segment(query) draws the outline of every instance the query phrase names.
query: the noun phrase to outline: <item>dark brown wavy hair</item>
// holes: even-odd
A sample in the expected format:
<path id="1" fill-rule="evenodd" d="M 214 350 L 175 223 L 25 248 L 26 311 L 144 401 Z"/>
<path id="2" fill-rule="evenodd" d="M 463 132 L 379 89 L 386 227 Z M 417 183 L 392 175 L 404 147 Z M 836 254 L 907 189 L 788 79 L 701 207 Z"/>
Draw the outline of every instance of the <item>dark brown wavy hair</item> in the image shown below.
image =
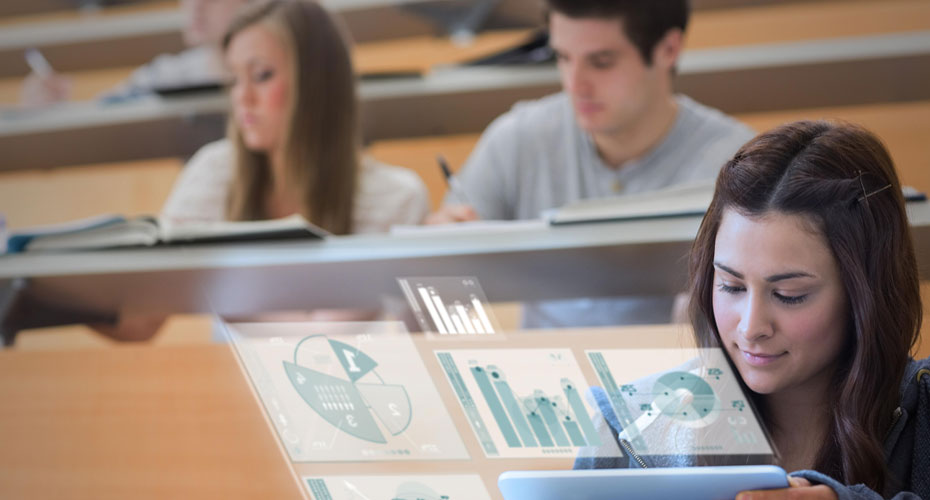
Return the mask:
<path id="1" fill-rule="evenodd" d="M 721 345 L 712 305 L 715 241 L 724 211 L 731 210 L 752 218 L 773 212 L 804 217 L 825 236 L 839 267 L 849 307 L 847 342 L 832 382 L 831 399 L 825 402 L 832 410 L 828 436 L 818 454 L 814 468 L 849 484 L 863 483 L 880 492 L 889 482 L 881 441 L 890 429 L 909 355 L 918 338 L 922 316 L 916 260 L 899 181 L 888 152 L 877 137 L 861 127 L 843 123 L 803 121 L 782 126 L 751 139 L 724 167 L 717 180 L 715 195 L 694 242 L 690 259 L 691 292 L 690 317 L 699 346 Z M 749 391 L 764 421 L 768 416 L 762 397 Z"/>
<path id="2" fill-rule="evenodd" d="M 301 204 L 301 214 L 310 221 L 336 234 L 351 233 L 355 197 L 360 161 L 360 135 L 355 75 L 351 59 L 348 38 L 342 26 L 317 2 L 309 0 L 265 0 L 252 3 L 239 13 L 224 36 L 222 48 L 227 49 L 233 38 L 247 28 L 257 25 L 267 27 L 280 38 L 289 52 L 293 70 L 289 116 L 284 139 L 286 170 L 291 184 L 297 187 Z M 267 154 L 249 150 L 243 142 L 234 120 L 229 119 L 227 136 L 235 146 L 236 173 L 231 189 L 227 213 L 231 220 L 251 220 L 268 218 L 264 211 L 270 177 Z"/>

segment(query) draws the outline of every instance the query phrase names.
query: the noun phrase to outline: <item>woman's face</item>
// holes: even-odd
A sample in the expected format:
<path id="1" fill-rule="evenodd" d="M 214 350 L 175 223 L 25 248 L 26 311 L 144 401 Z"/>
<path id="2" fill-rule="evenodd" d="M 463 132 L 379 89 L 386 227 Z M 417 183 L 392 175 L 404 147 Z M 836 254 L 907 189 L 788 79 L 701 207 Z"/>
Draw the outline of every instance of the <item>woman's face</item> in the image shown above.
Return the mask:
<path id="1" fill-rule="evenodd" d="M 246 147 L 254 151 L 270 153 L 281 147 L 289 118 L 288 113 L 291 95 L 292 66 L 288 51 L 278 35 L 265 26 L 259 23 L 242 30 L 231 41 L 225 54 L 227 64 L 234 78 L 231 93 L 234 118 Z"/>
<path id="2" fill-rule="evenodd" d="M 828 382 L 845 342 L 847 303 L 837 264 L 825 238 L 809 220 L 800 216 L 770 213 L 760 217 L 747 217 L 726 209 L 716 238 L 714 262 L 713 312 L 722 342 L 748 387 L 757 393 L 771 395 L 779 392 L 821 388 Z"/>

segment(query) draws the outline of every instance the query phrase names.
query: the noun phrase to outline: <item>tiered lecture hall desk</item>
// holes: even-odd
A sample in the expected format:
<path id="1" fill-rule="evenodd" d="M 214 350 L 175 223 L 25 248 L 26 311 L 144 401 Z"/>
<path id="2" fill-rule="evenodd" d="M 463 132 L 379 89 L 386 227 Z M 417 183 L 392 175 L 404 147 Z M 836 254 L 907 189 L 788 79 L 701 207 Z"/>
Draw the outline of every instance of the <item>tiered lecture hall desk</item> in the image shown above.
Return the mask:
<path id="1" fill-rule="evenodd" d="M 700 11 L 695 14 L 689 44 L 679 68 L 678 89 L 725 112 L 736 113 L 928 99 L 930 73 L 930 5 L 916 0 L 897 0 L 886 2 L 824 2 Z M 157 156 L 186 156 L 196 148 L 196 144 L 221 135 L 226 102 L 220 93 L 172 99 L 154 97 L 116 106 L 105 106 L 95 103 L 75 103 L 54 112 L 10 113 L 0 121 L 0 145 L 7 153 L 2 168 L 25 168 L 118 161 Z M 368 141 L 410 137 L 477 132 L 517 100 L 540 96 L 558 89 L 558 73 L 552 65 L 527 67 L 441 67 L 422 75 L 362 81 L 360 89 Z M 363 44 L 356 51 L 362 73 L 381 59 L 364 55 L 385 53 L 375 45 Z M 756 29 L 739 31 L 752 18 Z M 38 148 L 50 142 L 68 147 Z M 734 36 L 720 37 L 719 32 L 734 32 Z M 158 138 L 139 142 L 138 137 Z M 403 73 L 409 65 L 398 68 Z"/>
<path id="2" fill-rule="evenodd" d="M 310 242 L 272 242 L 231 245 L 187 245 L 88 252 L 18 254 L 0 257 L 0 329 L 9 343 L 20 329 L 112 319 L 120 315 L 145 314 L 205 313 L 240 316 L 272 311 L 336 308 L 377 308 L 385 296 L 398 295 L 397 276 L 476 276 L 492 302 L 525 301 L 578 297 L 633 295 L 674 295 L 685 288 L 687 254 L 702 217 L 692 216 L 555 226 L 521 225 L 496 231 L 439 230 L 403 235 L 351 235 Z M 930 202 L 915 202 L 908 206 L 922 278 L 930 277 Z"/>
<path id="3" fill-rule="evenodd" d="M 682 289 L 686 252 L 701 219 L 693 216 L 657 220 L 613 222 L 559 227 L 519 227 L 490 234 L 473 233 L 335 237 L 323 242 L 171 247 L 46 255 L 9 256 L 0 259 L 0 279 L 5 285 L 5 331 L 51 318 L 63 322 L 87 317 L 137 312 L 208 312 L 239 315 L 282 309 L 326 307 L 363 307 L 379 303 L 383 295 L 396 293 L 398 275 L 476 275 L 490 300 L 524 300 L 635 293 L 670 294 Z M 0 496 L 7 498 L 302 498 L 297 482 L 229 347 L 223 344 L 158 346 L 136 345 L 99 349 L 0 352 L 0 443 Z M 300 466 L 316 475 L 432 473 L 479 473 L 493 498 L 499 499 L 494 480 L 503 469 L 570 468 L 570 460 L 485 460 L 447 388 L 439 390 L 472 459 L 454 462 L 324 463 Z M 626 347 L 660 338 L 670 346 L 688 346 L 686 329 L 676 325 L 645 327 L 512 333 L 504 346 L 569 347 L 580 360 L 586 347 Z M 916 203 L 908 207 L 924 278 L 930 273 L 930 203 Z M 436 386 L 444 384 L 441 369 L 428 359 L 434 345 L 415 335 L 414 340 Z"/>

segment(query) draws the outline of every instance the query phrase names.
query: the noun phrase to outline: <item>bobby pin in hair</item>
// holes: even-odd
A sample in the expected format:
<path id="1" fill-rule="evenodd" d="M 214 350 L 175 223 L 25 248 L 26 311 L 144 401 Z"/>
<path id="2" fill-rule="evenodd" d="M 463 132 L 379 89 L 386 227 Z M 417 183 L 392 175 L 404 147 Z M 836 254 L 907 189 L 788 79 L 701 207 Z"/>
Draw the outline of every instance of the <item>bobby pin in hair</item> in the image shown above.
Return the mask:
<path id="1" fill-rule="evenodd" d="M 868 204 L 868 198 L 892 187 L 892 184 L 888 184 L 883 187 L 876 190 L 870 193 L 866 193 L 866 190 L 864 185 L 863 178 L 864 173 L 860 171 L 858 178 L 863 195 L 856 200 L 859 202 L 866 201 Z"/>

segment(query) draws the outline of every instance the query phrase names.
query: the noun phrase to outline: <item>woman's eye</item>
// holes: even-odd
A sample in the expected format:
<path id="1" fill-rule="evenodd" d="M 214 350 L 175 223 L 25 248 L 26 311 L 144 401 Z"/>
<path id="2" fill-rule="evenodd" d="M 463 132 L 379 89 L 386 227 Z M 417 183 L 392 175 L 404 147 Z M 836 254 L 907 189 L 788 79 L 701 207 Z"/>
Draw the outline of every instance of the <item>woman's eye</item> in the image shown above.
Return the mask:
<path id="1" fill-rule="evenodd" d="M 254 82 L 264 82 L 270 79 L 274 75 L 274 71 L 270 69 L 257 72 L 253 77 Z"/>
<path id="2" fill-rule="evenodd" d="M 786 304 L 790 305 L 799 304 L 803 302 L 807 298 L 806 294 L 802 295 L 794 296 L 783 295 L 778 293 L 774 293 L 774 296 L 780 301 Z"/>
<path id="3" fill-rule="evenodd" d="M 718 288 L 721 292 L 732 294 L 740 292 L 744 290 L 744 287 L 732 286 L 723 283 L 718 284 Z"/>

